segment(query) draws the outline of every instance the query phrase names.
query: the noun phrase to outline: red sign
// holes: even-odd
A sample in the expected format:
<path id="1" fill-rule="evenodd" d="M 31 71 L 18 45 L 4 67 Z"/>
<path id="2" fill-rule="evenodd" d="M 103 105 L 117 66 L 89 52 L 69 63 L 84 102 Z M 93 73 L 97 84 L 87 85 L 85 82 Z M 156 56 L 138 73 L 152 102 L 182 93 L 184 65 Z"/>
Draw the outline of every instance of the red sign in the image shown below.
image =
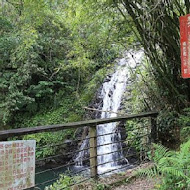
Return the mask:
<path id="1" fill-rule="evenodd" d="M 185 78 L 190 78 L 190 14 L 183 16 L 180 17 L 180 37 L 181 55 L 181 67 L 182 77 Z"/>

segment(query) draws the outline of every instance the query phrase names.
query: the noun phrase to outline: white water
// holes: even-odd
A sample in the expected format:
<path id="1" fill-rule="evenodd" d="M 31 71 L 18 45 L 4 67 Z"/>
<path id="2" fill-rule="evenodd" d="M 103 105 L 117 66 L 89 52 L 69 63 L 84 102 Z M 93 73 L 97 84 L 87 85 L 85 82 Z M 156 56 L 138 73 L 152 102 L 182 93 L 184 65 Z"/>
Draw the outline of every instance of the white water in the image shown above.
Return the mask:
<path id="1" fill-rule="evenodd" d="M 84 148 L 85 150 L 88 144 L 88 138 L 85 138 L 82 143 L 79 150 L 79 154 L 78 152 L 76 159 L 75 157 L 75 165 L 78 166 L 83 166 L 83 159 L 84 159 L 86 154 L 88 154 L 88 151 L 84 150 Z"/>
<path id="2" fill-rule="evenodd" d="M 109 112 L 101 112 L 101 118 L 107 118 L 116 117 L 118 110 L 120 106 L 123 94 L 126 88 L 127 81 L 130 77 L 130 71 L 129 67 L 134 68 L 141 59 L 143 54 L 141 51 L 135 53 L 129 52 L 123 58 L 118 61 L 118 65 L 115 72 L 110 76 L 109 80 L 107 80 L 103 84 L 100 97 L 103 101 L 102 106 L 98 109 L 105 111 Z M 121 143 L 113 143 L 121 140 L 121 136 L 117 129 L 117 123 L 108 123 L 110 124 L 98 125 L 97 128 L 97 136 L 99 136 L 97 140 L 98 144 L 97 154 L 102 156 L 98 156 L 98 164 L 101 164 L 98 167 L 98 173 L 100 174 L 113 169 L 117 168 L 123 164 L 128 164 L 128 161 L 124 157 L 121 149 L 122 149 Z M 85 153 L 82 151 L 75 160 L 77 161 L 78 165 L 82 165 L 82 159 Z M 86 146 L 87 142 L 86 139 L 82 145 L 80 148 L 81 150 Z M 112 132 L 114 134 L 108 134 Z M 107 143 L 109 145 L 103 145 Z M 122 161 L 116 161 L 120 159 Z"/>

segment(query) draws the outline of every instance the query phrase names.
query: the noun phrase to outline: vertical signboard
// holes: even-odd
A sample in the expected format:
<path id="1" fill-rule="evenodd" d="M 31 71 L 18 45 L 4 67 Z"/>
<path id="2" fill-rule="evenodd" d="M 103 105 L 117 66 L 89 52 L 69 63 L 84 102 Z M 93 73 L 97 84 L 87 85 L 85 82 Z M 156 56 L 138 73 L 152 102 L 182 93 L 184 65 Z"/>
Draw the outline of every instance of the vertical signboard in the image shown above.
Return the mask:
<path id="1" fill-rule="evenodd" d="M 181 55 L 181 67 L 182 77 L 185 78 L 190 78 L 190 14 L 183 16 L 180 17 L 180 37 Z"/>
<path id="2" fill-rule="evenodd" d="M 0 142 L 0 190 L 21 190 L 32 187 L 35 185 L 35 152 L 36 142 L 33 140 L 20 140 L 18 141 L 17 141 Z"/>

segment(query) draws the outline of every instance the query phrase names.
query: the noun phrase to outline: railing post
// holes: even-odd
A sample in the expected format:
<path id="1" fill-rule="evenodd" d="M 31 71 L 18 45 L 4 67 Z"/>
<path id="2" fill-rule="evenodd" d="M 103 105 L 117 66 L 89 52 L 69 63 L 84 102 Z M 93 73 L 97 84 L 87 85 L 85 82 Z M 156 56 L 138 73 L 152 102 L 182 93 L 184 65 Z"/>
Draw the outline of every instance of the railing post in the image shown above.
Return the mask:
<path id="1" fill-rule="evenodd" d="M 157 121 L 157 116 L 155 117 L 151 117 L 151 142 L 153 143 L 157 143 L 158 141 L 158 136 Z"/>
<path id="2" fill-rule="evenodd" d="M 90 126 L 89 132 L 90 136 L 90 165 L 91 177 L 96 178 L 97 178 L 97 173 L 98 175 L 97 170 L 97 137 L 96 126 Z"/>

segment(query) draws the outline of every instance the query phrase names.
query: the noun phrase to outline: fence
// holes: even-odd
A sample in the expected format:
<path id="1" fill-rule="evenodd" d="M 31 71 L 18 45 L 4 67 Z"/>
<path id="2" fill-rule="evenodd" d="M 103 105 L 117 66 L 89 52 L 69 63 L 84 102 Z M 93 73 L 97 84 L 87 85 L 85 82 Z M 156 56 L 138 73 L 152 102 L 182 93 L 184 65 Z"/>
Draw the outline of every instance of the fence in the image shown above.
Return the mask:
<path id="1" fill-rule="evenodd" d="M 0 132 L 0 141 L 27 139 L 31 139 L 36 137 L 30 135 L 38 134 L 38 135 L 46 133 L 51 136 L 61 134 L 64 136 L 68 129 L 72 129 L 83 128 L 87 126 L 89 127 L 89 135 L 85 138 L 77 138 L 72 140 L 72 142 L 68 141 L 57 144 L 53 143 L 44 145 L 40 142 L 37 142 L 36 155 L 36 171 L 35 175 L 36 181 L 36 185 L 31 189 L 43 189 L 47 186 L 60 179 L 60 174 L 65 172 L 65 175 L 70 176 L 69 180 L 61 189 L 68 189 L 68 188 L 84 182 L 92 178 L 96 179 L 101 176 L 119 171 L 133 165 L 134 166 L 148 159 L 147 155 L 150 150 L 151 142 L 156 142 L 157 138 L 157 133 L 156 118 L 158 114 L 157 112 L 150 112 L 146 113 L 136 114 L 126 116 L 122 116 L 111 118 L 86 121 L 46 126 L 41 126 L 30 128 L 23 128 L 1 131 Z M 127 135 L 123 138 L 112 139 L 111 143 L 98 144 L 96 140 L 102 136 L 111 135 L 120 132 L 110 132 L 106 134 L 101 134 L 97 135 L 97 126 L 104 124 L 112 123 L 115 122 L 122 124 Z M 86 155 L 83 157 L 84 167 L 74 167 L 77 162 L 71 158 L 75 155 L 83 151 L 87 151 Z M 98 149 L 103 146 L 118 144 L 120 143 L 120 148 L 111 152 L 103 153 L 98 153 Z M 100 163 L 98 161 L 99 157 L 115 153 L 122 153 L 122 155 L 106 162 Z M 98 172 L 98 168 L 109 163 L 116 163 L 120 163 L 118 167 L 109 169 L 102 172 Z M 79 150 L 76 146 L 84 141 L 89 141 L 89 145 Z M 54 162 L 58 158 L 63 161 L 61 163 L 57 163 L 42 165 L 48 161 Z M 75 150 L 68 150 L 69 144 L 75 145 Z M 123 164 L 127 159 L 129 160 L 129 164 Z M 63 154 L 62 149 L 68 149 Z M 46 150 L 47 154 L 43 155 Z M 51 150 L 51 149 L 56 150 L 56 152 Z"/>

